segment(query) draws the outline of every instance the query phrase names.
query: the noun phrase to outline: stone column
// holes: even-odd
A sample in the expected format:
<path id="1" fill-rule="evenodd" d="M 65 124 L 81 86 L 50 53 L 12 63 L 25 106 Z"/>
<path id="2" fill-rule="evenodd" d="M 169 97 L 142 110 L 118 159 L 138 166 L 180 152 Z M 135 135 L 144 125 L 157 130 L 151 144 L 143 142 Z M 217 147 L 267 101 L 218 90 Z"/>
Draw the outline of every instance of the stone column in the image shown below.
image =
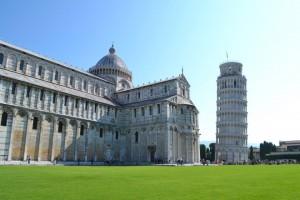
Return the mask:
<path id="1" fill-rule="evenodd" d="M 63 145 L 61 149 L 62 149 L 63 153 L 63 160 L 65 163 L 66 159 L 66 151 L 67 141 L 68 131 L 69 123 L 69 119 L 66 119 L 65 131 L 64 136 L 64 140 L 62 142 Z"/>
<path id="2" fill-rule="evenodd" d="M 43 140 L 42 142 L 43 130 L 43 126 L 45 119 L 45 115 L 43 115 L 41 116 L 40 129 L 39 143 L 38 148 L 38 161 L 41 161 L 42 148 L 42 144 Z"/>
<path id="3" fill-rule="evenodd" d="M 87 152 L 88 148 L 87 150 L 88 146 L 88 135 L 90 128 L 90 124 L 88 121 L 87 124 L 85 132 L 85 145 L 84 152 L 85 158 L 85 162 L 87 162 Z"/>
<path id="4" fill-rule="evenodd" d="M 57 117 L 53 117 L 53 136 L 52 140 L 51 155 L 51 161 L 53 161 L 55 157 L 55 138 L 57 134 L 57 126 L 58 120 L 57 122 L 58 118 Z"/>
<path id="5" fill-rule="evenodd" d="M 13 136 L 15 125 L 16 117 L 18 109 L 17 111 L 17 109 L 13 109 L 12 115 L 13 115 L 12 121 L 12 125 L 10 135 L 10 141 L 9 145 L 8 160 L 10 161 L 12 156 L 13 142 Z"/>
<path id="6" fill-rule="evenodd" d="M 27 120 L 27 126 L 25 136 L 25 142 L 24 147 L 22 147 L 24 150 L 23 155 L 23 159 L 26 160 L 27 158 L 27 149 L 29 137 L 28 136 L 30 132 L 31 129 L 32 131 L 32 124 L 33 120 L 32 113 L 29 113 Z"/>
<path id="7" fill-rule="evenodd" d="M 75 156 L 74 161 L 77 161 L 78 159 L 78 141 L 77 141 L 79 137 L 80 131 L 80 121 L 77 121 L 77 125 L 76 123 L 77 127 L 77 129 L 76 130 L 74 142 L 75 142 Z"/>

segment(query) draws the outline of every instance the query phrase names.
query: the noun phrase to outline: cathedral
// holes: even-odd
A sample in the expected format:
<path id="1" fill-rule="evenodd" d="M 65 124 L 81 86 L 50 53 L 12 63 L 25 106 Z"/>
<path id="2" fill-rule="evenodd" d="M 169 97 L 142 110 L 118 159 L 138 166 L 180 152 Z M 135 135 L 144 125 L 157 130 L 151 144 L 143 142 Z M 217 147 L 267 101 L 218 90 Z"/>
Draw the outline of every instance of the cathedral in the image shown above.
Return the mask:
<path id="1" fill-rule="evenodd" d="M 87 71 L 81 70 L 22 48 L 0 40 L 0 160 L 15 161 L 23 161 L 29 158 L 37 162 L 52 161 L 56 160 L 64 162 L 85 161 L 93 161 L 97 162 L 116 161 L 124 163 L 138 163 L 142 164 L 161 163 L 175 163 L 179 160 L 191 164 L 200 162 L 198 112 L 190 97 L 190 85 L 183 74 L 169 79 L 134 87 L 132 81 L 132 73 L 116 52 L 113 46 L 109 49 L 109 53 L 103 57 Z"/>

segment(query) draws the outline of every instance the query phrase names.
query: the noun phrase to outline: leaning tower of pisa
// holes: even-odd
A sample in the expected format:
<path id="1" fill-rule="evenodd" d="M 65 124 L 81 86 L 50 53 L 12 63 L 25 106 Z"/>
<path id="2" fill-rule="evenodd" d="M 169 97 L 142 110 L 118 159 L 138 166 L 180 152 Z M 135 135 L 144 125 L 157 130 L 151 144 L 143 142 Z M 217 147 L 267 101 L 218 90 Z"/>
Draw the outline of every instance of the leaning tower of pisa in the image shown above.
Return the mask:
<path id="1" fill-rule="evenodd" d="M 242 70 L 243 64 L 236 62 L 227 62 L 220 65 L 220 75 L 217 80 L 217 109 L 216 116 L 217 114 L 216 131 L 216 159 L 221 160 L 232 163 L 247 161 L 248 160 L 247 133 L 247 92 L 246 87 L 247 81 L 246 77 L 242 75 Z"/>

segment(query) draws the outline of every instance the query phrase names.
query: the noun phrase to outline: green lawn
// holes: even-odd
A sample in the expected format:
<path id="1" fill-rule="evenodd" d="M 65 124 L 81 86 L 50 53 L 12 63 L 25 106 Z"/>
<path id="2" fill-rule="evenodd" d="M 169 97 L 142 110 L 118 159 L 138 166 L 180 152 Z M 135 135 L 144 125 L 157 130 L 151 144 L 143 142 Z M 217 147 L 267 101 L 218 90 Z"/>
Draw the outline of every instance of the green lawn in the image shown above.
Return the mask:
<path id="1" fill-rule="evenodd" d="M 107 166 L 101 167 L 86 167 L 40 166 L 0 166 L 0 199 L 100 199 L 190 199 L 258 199 L 281 199 L 300 199 L 300 165 L 272 165 L 258 166 L 215 166 L 181 167 L 151 166 L 144 167 L 140 166 L 136 167 L 111 167 Z"/>

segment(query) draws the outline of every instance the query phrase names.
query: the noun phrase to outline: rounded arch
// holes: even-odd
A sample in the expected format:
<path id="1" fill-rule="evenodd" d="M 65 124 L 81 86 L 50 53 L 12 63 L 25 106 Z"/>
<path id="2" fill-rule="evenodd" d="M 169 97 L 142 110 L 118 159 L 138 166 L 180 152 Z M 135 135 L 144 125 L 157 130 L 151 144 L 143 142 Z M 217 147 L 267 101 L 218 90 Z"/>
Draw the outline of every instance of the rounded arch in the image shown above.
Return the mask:
<path id="1" fill-rule="evenodd" d="M 12 108 L 11 108 L 7 106 L 0 106 L 0 110 L 3 112 L 7 112 L 8 114 L 12 114 L 13 112 Z"/>
<path id="2" fill-rule="evenodd" d="M 26 116 L 30 116 L 28 112 L 26 110 L 20 109 L 17 111 L 17 115 L 21 116 L 22 117 Z M 39 118 L 40 120 L 40 117 Z"/>
<path id="3" fill-rule="evenodd" d="M 49 121 L 47 122 L 52 122 L 54 118 L 52 115 L 46 115 L 45 118 L 45 120 Z"/>
<path id="4" fill-rule="evenodd" d="M 39 118 L 37 119 L 40 120 L 42 119 L 42 114 L 38 112 L 34 112 L 30 115 L 33 117 Z"/>
<path id="5" fill-rule="evenodd" d="M 78 124 L 76 120 L 72 119 L 69 121 L 69 124 L 72 126 L 77 126 Z"/>
<path id="6" fill-rule="evenodd" d="M 65 118 L 61 117 L 60 116 L 57 120 L 58 124 L 60 122 L 62 122 L 64 126 L 65 125 L 67 124 L 67 120 Z"/>
<path id="7" fill-rule="evenodd" d="M 89 128 L 93 130 L 96 129 L 97 126 L 96 123 L 91 123 L 89 127 Z"/>

